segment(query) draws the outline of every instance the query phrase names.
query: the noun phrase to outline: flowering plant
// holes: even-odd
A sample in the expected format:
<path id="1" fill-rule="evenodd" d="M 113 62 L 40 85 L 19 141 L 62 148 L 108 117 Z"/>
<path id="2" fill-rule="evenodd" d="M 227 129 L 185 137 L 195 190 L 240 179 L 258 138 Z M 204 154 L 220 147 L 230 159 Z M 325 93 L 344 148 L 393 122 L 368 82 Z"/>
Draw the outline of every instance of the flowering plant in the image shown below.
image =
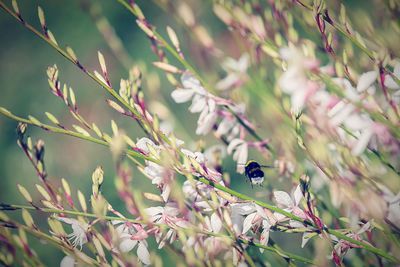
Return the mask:
<path id="1" fill-rule="evenodd" d="M 151 48 L 157 58 L 151 65 L 163 72 L 172 86 L 167 100 L 179 105 L 190 102 L 188 109 L 190 118 L 197 119 L 196 127 L 190 135 L 199 142 L 189 143 L 172 124 L 172 116 L 161 100 L 152 98 L 151 92 L 143 82 L 150 73 L 130 64 L 121 41 L 104 23 L 99 28 L 115 57 L 128 67 L 129 77 L 121 79 L 118 87 L 111 79 L 112 71 L 102 53 L 98 51 L 99 70 L 93 70 L 85 65 L 72 48 L 59 44 L 46 21 L 43 9 L 38 7 L 38 15 L 41 27 L 37 29 L 26 20 L 16 0 L 9 5 L 0 0 L 0 7 L 24 27 L 49 45 L 108 93 L 107 104 L 117 113 L 136 123 L 141 131 L 131 134 L 118 125 L 116 120 L 111 121 L 112 133 L 107 133 L 81 113 L 73 89 L 61 80 L 60 70 L 55 64 L 47 68 L 47 75 L 50 91 L 63 102 L 75 121 L 71 126 L 46 111 L 49 124 L 32 116 L 21 117 L 4 108 L 0 108 L 1 114 L 17 122 L 17 143 L 32 164 L 40 181 L 32 190 L 19 183 L 17 188 L 28 204 L 4 203 L 0 204 L 0 261 L 5 265 L 39 266 L 44 264 L 27 234 L 57 248 L 66 255 L 60 261 L 61 266 L 88 265 L 114 266 L 161 265 L 169 261 L 181 262 L 186 265 L 229 265 L 252 266 L 274 264 L 301 264 L 323 266 L 331 263 L 340 266 L 351 261 L 373 265 L 398 264 L 400 218 L 399 183 L 400 61 L 397 52 L 384 38 L 370 38 L 380 32 L 358 32 L 353 28 L 344 6 L 331 6 L 323 1 L 286 1 L 262 3 L 255 1 L 213 1 L 213 12 L 226 26 L 229 40 L 237 40 L 235 45 L 244 47 L 238 57 L 231 57 L 193 13 L 195 4 L 184 1 L 154 1 L 174 14 L 178 23 L 190 30 L 190 38 L 209 61 L 222 60 L 214 64 L 221 71 L 221 75 L 209 74 L 194 65 L 175 30 L 168 26 L 165 34 L 160 34 L 135 1 L 115 0 L 135 17 L 138 26 L 149 40 Z M 115 169 L 115 188 L 104 187 L 105 179 L 109 179 L 100 166 L 94 169 L 90 183 L 91 192 L 86 194 L 76 187 L 71 180 L 50 178 L 45 165 L 43 140 L 34 141 L 27 133 L 30 126 L 109 147 Z M 250 197 L 234 187 L 230 176 L 248 180 L 255 189 Z M 396 14 L 397 3 L 389 1 L 384 11 L 393 30 L 399 32 L 399 26 L 388 16 Z M 139 173 L 155 188 L 155 192 L 144 192 L 137 181 Z M 301 255 L 291 252 L 284 239 L 298 240 L 298 248 L 308 252 Z M 106 196 L 112 191 L 118 194 L 121 205 L 116 205 Z M 34 217 L 46 215 L 46 225 L 38 224 Z M 8 213 L 19 210 L 22 220 Z M 168 251 L 163 258 L 159 251 Z M 262 172 L 264 162 L 269 168 Z"/>

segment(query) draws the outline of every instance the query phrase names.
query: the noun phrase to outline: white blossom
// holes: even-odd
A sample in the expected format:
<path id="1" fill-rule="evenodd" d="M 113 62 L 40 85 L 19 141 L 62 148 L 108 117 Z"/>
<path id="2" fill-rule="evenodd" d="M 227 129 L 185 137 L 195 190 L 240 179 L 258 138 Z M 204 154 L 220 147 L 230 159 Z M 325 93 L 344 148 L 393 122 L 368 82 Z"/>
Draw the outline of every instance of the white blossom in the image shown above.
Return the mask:
<path id="1" fill-rule="evenodd" d="M 378 72 L 376 71 L 370 71 L 365 73 L 364 73 L 360 76 L 356 87 L 358 92 L 362 92 L 368 89 L 374 91 L 376 90 L 373 87 L 372 89 L 373 84 L 376 80 L 378 76 Z"/>
<path id="2" fill-rule="evenodd" d="M 181 77 L 181 81 L 184 88 L 178 88 L 171 93 L 171 95 L 175 102 L 179 103 L 183 103 L 188 101 L 192 99 L 192 103 L 190 107 L 189 106 L 189 111 L 193 113 L 200 113 L 200 115 L 197 124 L 196 134 L 201 135 L 205 135 L 212 129 L 218 118 L 217 109 L 216 97 L 215 97 L 209 93 L 201 86 L 200 81 L 196 79 L 193 75 L 186 71 Z"/>
<path id="3" fill-rule="evenodd" d="M 247 76 L 246 73 L 249 66 L 250 60 L 249 56 L 246 52 L 237 60 L 231 58 L 227 58 L 222 64 L 223 69 L 227 72 L 226 76 L 216 84 L 216 88 L 220 90 L 226 90 L 231 89 L 240 85 L 245 81 Z"/>
<path id="4" fill-rule="evenodd" d="M 73 232 L 69 234 L 68 234 L 67 238 L 72 244 L 75 247 L 79 246 L 81 250 L 82 249 L 82 245 L 88 242 L 87 235 L 86 236 L 89 227 L 90 226 L 86 223 L 81 222 L 75 219 L 69 218 L 59 217 L 58 220 L 71 225 Z"/>
<path id="5" fill-rule="evenodd" d="M 300 186 L 299 184 L 294 191 L 292 196 L 291 196 L 287 193 L 283 191 L 274 191 L 274 197 L 276 202 L 278 206 L 279 207 L 288 212 L 290 212 L 299 217 L 305 218 L 306 216 L 304 212 L 298 207 L 303 196 Z M 278 219 L 276 220 L 280 221 L 284 220 L 286 216 L 275 211 L 274 216 Z"/>
<path id="6" fill-rule="evenodd" d="M 318 61 L 305 57 L 301 51 L 295 47 L 291 46 L 291 47 L 282 48 L 280 51 L 281 58 L 287 62 L 287 69 L 282 75 L 279 79 L 278 83 L 282 91 L 287 94 L 291 95 L 291 104 L 292 110 L 296 113 L 302 110 L 305 104 L 307 99 L 312 95 L 319 89 L 319 85 L 315 82 L 310 80 L 307 76 L 307 71 L 318 66 Z"/>
<path id="7" fill-rule="evenodd" d="M 237 172 L 242 173 L 244 172 L 244 165 L 247 161 L 248 157 L 248 145 L 246 141 L 241 139 L 236 138 L 238 139 L 233 139 L 229 144 L 227 150 L 228 154 L 232 154 L 233 152 L 233 160 L 237 162 Z"/>
<path id="8" fill-rule="evenodd" d="M 121 224 L 117 226 L 116 231 L 118 235 L 120 241 L 119 246 L 119 250 L 124 253 L 126 253 L 132 250 L 137 246 L 137 254 L 138 258 L 143 264 L 148 265 L 151 263 L 150 259 L 150 255 L 147 246 L 148 246 L 146 241 L 147 235 L 146 231 L 139 225 L 133 224 L 128 222 L 118 221 L 113 221 L 113 225 Z"/>
<path id="9" fill-rule="evenodd" d="M 60 267 L 71 267 L 75 266 L 76 261 L 75 260 L 72 256 L 68 255 L 64 257 L 63 258 L 60 263 Z"/>
<path id="10" fill-rule="evenodd" d="M 156 145 L 153 141 L 146 137 L 144 137 L 140 139 L 136 142 L 137 149 L 138 148 L 142 151 L 147 154 L 151 152 L 150 151 L 149 147 L 151 147 L 157 151 L 157 153 L 160 149 L 159 146 Z"/>
<path id="11" fill-rule="evenodd" d="M 146 166 L 144 169 L 144 173 L 152 180 L 152 184 L 154 184 L 158 186 L 161 190 L 162 191 L 161 195 L 164 201 L 167 202 L 171 191 L 171 189 L 170 185 L 169 185 L 173 178 L 173 174 L 165 168 L 155 163 L 150 161 L 146 161 Z"/>

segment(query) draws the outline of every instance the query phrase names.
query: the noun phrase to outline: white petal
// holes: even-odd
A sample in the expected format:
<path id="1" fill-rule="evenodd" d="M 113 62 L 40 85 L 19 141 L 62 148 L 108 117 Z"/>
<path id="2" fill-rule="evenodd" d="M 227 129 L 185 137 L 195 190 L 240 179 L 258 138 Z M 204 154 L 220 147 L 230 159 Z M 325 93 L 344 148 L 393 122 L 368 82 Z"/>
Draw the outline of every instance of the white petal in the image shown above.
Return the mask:
<path id="1" fill-rule="evenodd" d="M 304 233 L 302 237 L 302 241 L 301 248 L 305 248 L 304 247 L 308 242 L 308 241 L 317 234 L 313 233 L 306 233 L 308 232 Z"/>
<path id="2" fill-rule="evenodd" d="M 280 213 L 276 212 L 274 212 L 273 215 L 277 222 L 280 222 L 286 219 L 287 217 L 284 215 Z"/>
<path id="3" fill-rule="evenodd" d="M 243 164 L 242 166 L 243 163 L 247 162 L 248 156 L 248 145 L 247 143 L 243 143 L 236 151 L 233 156 L 233 159 L 238 163 L 237 166 L 237 172 L 242 173 L 243 173 L 245 168 Z M 259 179 L 258 181 L 260 181 Z"/>
<path id="4" fill-rule="evenodd" d="M 240 144 L 244 143 L 244 140 L 240 139 L 236 138 L 238 139 L 233 139 L 229 144 L 227 149 L 227 153 L 230 154 L 232 154 L 233 150 Z"/>
<path id="5" fill-rule="evenodd" d="M 213 232 L 217 232 L 216 233 L 220 231 L 222 227 L 222 222 L 219 216 L 215 213 L 214 212 L 211 216 L 210 221 L 211 219 L 211 225 Z"/>
<path id="6" fill-rule="evenodd" d="M 143 243 L 144 242 L 140 242 L 138 246 L 137 253 L 137 255 L 140 260 L 143 264 L 150 265 L 151 261 L 150 260 L 150 255 L 147 248 Z"/>
<path id="7" fill-rule="evenodd" d="M 243 54 L 240 58 L 238 62 L 238 71 L 244 73 L 247 69 L 248 68 L 250 59 L 249 54 L 245 53 L 246 54 Z"/>
<path id="8" fill-rule="evenodd" d="M 66 256 L 62 259 L 60 263 L 60 267 L 73 267 L 75 264 L 75 260 L 72 256 L 68 255 Z"/>
<path id="9" fill-rule="evenodd" d="M 129 238 L 126 238 L 120 243 L 119 248 L 121 252 L 128 252 L 132 250 L 136 245 L 138 241 L 137 240 L 133 240 Z"/>
<path id="10" fill-rule="evenodd" d="M 234 84 L 238 81 L 238 77 L 237 74 L 233 73 L 232 73 L 230 74 L 229 74 L 224 78 L 218 82 L 215 86 L 218 90 L 226 90 L 232 88 Z"/>
<path id="11" fill-rule="evenodd" d="M 293 194 L 294 198 L 295 206 L 298 206 L 300 202 L 303 197 L 303 194 L 301 190 L 300 185 L 298 185 L 295 190 Z"/>
<path id="12" fill-rule="evenodd" d="M 207 102 L 209 113 L 217 111 L 216 110 L 216 101 L 214 99 L 210 98 L 207 101 Z"/>
<path id="13" fill-rule="evenodd" d="M 146 153 L 148 153 L 150 152 L 148 146 L 151 146 L 155 148 L 157 147 L 151 139 L 144 137 L 140 139 L 136 142 L 136 145 L 138 148 Z"/>
<path id="14" fill-rule="evenodd" d="M 186 88 L 193 89 L 201 86 L 200 81 L 197 79 L 191 74 L 189 72 L 185 72 L 181 77 L 181 81 L 184 87 Z"/>
<path id="15" fill-rule="evenodd" d="M 289 223 L 290 226 L 294 228 L 305 228 L 305 227 L 301 222 L 293 220 L 290 220 Z"/>
<path id="16" fill-rule="evenodd" d="M 217 120 L 218 116 L 217 113 L 213 112 L 213 113 L 208 114 L 204 119 L 203 121 L 199 121 L 198 124 L 198 126 L 196 130 L 196 134 L 199 135 L 205 135 L 210 132 L 214 125 Z"/>
<path id="17" fill-rule="evenodd" d="M 358 114 L 354 113 L 356 114 L 348 115 L 348 116 L 344 122 L 345 127 L 349 129 L 350 130 L 357 131 L 361 131 L 365 129 L 370 128 L 371 126 L 372 121 L 371 120 L 368 116 L 362 114 Z"/>
<path id="18" fill-rule="evenodd" d="M 400 78 L 400 62 L 397 62 L 394 67 L 394 72 L 393 70 L 394 75 L 398 78 Z"/>
<path id="19" fill-rule="evenodd" d="M 296 113 L 300 112 L 303 108 L 305 103 L 306 97 L 306 90 L 297 90 L 299 91 L 294 92 L 291 97 L 291 104 L 292 110 Z"/>
<path id="20" fill-rule="evenodd" d="M 370 129 L 366 129 L 358 140 L 355 146 L 353 147 L 352 152 L 353 155 L 358 156 L 362 154 L 366 148 L 373 134 L 372 130 Z"/>
<path id="21" fill-rule="evenodd" d="M 387 218 L 386 216 L 387 220 L 388 220 L 397 227 L 400 227 L 400 202 L 398 199 L 397 201 L 393 201 L 389 204 Z"/>
<path id="22" fill-rule="evenodd" d="M 194 93 L 194 91 L 189 89 L 177 89 L 173 91 L 172 90 L 171 96 L 176 103 L 183 103 L 189 101 L 192 97 Z"/>
<path id="23" fill-rule="evenodd" d="M 171 187 L 169 185 L 165 185 L 163 189 L 163 191 L 161 195 L 161 196 L 165 202 L 167 202 L 171 191 Z"/>
<path id="24" fill-rule="evenodd" d="M 353 105 L 349 104 L 345 105 L 344 105 L 342 109 L 337 112 L 336 115 L 333 116 L 331 120 L 331 124 L 334 126 L 337 126 L 341 124 L 346 120 L 347 120 L 349 116 L 355 109 L 355 108 Z"/>
<path id="25" fill-rule="evenodd" d="M 148 216 L 152 217 L 158 214 L 159 214 L 163 213 L 164 209 L 164 208 L 159 206 L 157 207 L 146 208 L 145 211 L 148 215 Z"/>
<path id="26" fill-rule="evenodd" d="M 358 92 L 362 92 L 369 88 L 375 81 L 376 80 L 378 76 L 378 72 L 376 71 L 368 71 L 370 72 L 363 73 L 359 78 L 357 86 L 357 90 Z"/>
<path id="27" fill-rule="evenodd" d="M 243 223 L 243 227 L 242 234 L 244 234 L 251 228 L 253 224 L 253 220 L 257 214 L 256 212 L 251 214 L 246 217 Z"/>
<path id="28" fill-rule="evenodd" d="M 269 225 L 268 219 L 269 220 L 268 216 L 263 207 L 259 206 L 260 205 L 255 205 L 258 215 L 262 217 L 264 219 L 263 221 L 263 225 L 265 225 L 264 227 L 268 226 L 267 225 L 267 224 Z"/>
<path id="29" fill-rule="evenodd" d="M 241 215 L 247 215 L 254 212 L 256 209 L 255 210 L 255 205 L 251 203 L 250 204 L 246 203 L 240 203 L 242 204 L 238 204 L 232 205 L 232 213 L 234 213 L 236 212 Z"/>
<path id="30" fill-rule="evenodd" d="M 385 79 L 384 84 L 385 86 L 391 89 L 398 90 L 396 89 L 400 89 L 400 87 L 393 78 L 389 75 L 385 75 Z"/>
<path id="31" fill-rule="evenodd" d="M 193 113 L 197 113 L 203 111 L 206 107 L 207 102 L 206 101 L 205 97 L 197 95 L 196 94 L 194 98 L 193 98 L 191 106 L 189 107 L 189 111 Z"/>
<path id="32" fill-rule="evenodd" d="M 286 207 L 292 207 L 294 203 L 293 202 L 291 198 L 288 193 L 287 193 L 283 191 L 274 191 L 274 196 L 277 203 L 279 205 Z"/>

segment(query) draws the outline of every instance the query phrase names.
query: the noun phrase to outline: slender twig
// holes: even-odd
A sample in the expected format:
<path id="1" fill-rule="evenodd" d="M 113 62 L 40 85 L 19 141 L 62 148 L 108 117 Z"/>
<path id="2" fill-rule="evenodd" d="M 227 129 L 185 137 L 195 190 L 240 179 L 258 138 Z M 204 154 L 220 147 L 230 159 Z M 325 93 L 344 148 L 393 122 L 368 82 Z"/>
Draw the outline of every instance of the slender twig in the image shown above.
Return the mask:
<path id="1" fill-rule="evenodd" d="M 238 240 L 230 236 L 225 235 L 209 231 L 193 228 L 188 229 L 184 228 L 179 228 L 180 231 L 186 231 L 190 233 L 194 231 L 201 234 L 223 238 L 232 239 L 230 240 L 241 242 L 241 243 L 260 248 L 273 252 L 279 255 L 284 255 L 287 257 L 297 261 L 314 265 L 313 261 L 298 255 L 286 252 L 279 248 L 267 246 L 258 243 L 250 242 L 244 239 L 239 238 Z M 6 206 L 10 210 L 15 209 L 13 210 L 22 209 L 33 210 L 41 212 L 59 214 L 67 214 L 77 216 L 81 216 L 96 219 L 100 217 L 97 214 L 82 212 L 74 210 L 63 210 L 48 208 L 41 208 L 24 205 L 16 205 L 12 204 Z M 108 221 L 118 221 L 129 222 L 137 224 L 143 224 L 148 222 L 144 220 L 137 220 L 123 217 L 111 216 L 107 216 L 105 215 L 100 218 Z M 152 223 L 152 225 L 163 226 L 163 224 L 156 223 Z"/>

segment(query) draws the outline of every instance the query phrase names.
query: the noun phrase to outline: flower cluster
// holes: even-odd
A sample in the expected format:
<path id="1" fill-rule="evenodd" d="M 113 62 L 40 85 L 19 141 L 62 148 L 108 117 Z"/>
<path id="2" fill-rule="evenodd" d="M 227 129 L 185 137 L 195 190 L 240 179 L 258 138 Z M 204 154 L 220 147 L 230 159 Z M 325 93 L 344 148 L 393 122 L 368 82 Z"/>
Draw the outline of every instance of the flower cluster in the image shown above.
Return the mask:
<path id="1" fill-rule="evenodd" d="M 61 100 L 74 120 L 71 126 L 46 111 L 47 123 L 32 116 L 20 117 L 1 107 L 0 114 L 18 122 L 17 143 L 32 165 L 40 181 L 32 190 L 18 184 L 18 190 L 27 204 L 0 204 L 0 260 L 3 265 L 43 266 L 42 258 L 28 234 L 63 252 L 65 256 L 57 261 L 64 267 L 79 265 L 112 266 L 160 265 L 164 262 L 179 261 L 191 266 L 249 266 L 286 264 L 329 265 L 329 261 L 338 266 L 345 260 L 372 265 L 399 264 L 396 237 L 400 230 L 400 195 L 399 191 L 400 119 L 400 58 L 388 43 L 387 49 L 375 50 L 385 45 L 383 39 L 362 37 L 370 33 L 355 31 L 346 16 L 346 8 L 342 4 L 336 19 L 325 4 L 290 1 L 259 3 L 241 1 L 213 3 L 214 14 L 230 29 L 218 40 L 202 24 L 186 1 L 157 1 L 160 6 L 172 13 L 177 25 L 188 27 L 190 43 L 194 42 L 189 55 L 171 26 L 166 28 L 167 40 L 151 23 L 135 1 L 117 1 L 136 17 L 138 26 L 150 41 L 150 45 L 158 60 L 152 64 L 165 74 L 173 89 L 161 83 L 152 68 L 134 67 L 120 40 L 95 3 L 90 3 L 90 12 L 115 57 L 128 67 L 129 78 L 120 80 L 119 88 L 115 88 L 105 55 L 97 52 L 100 70 L 90 70 L 70 47 L 63 48 L 49 29 L 42 8 L 38 12 L 41 29 L 37 30 L 23 17 L 17 2 L 13 0 L 10 7 L 0 1 L 0 7 L 63 56 L 109 94 L 108 106 L 138 126 L 135 131 L 122 130 L 117 120 L 111 120 L 111 134 L 90 120 L 102 120 L 104 116 L 85 117 L 78 107 L 74 90 L 60 80 L 59 69 L 55 64 L 46 70 L 51 93 Z M 115 171 L 98 166 L 89 178 L 80 182 L 87 187 L 78 189 L 72 179 L 57 178 L 48 173 L 45 162 L 44 141 L 28 137 L 30 126 L 109 147 Z M 189 114 L 175 114 L 174 108 L 168 109 L 170 98 L 177 104 L 190 103 Z M 291 234 L 299 242 L 281 248 L 281 236 Z M 190 64 L 200 50 L 204 71 Z M 190 119 L 198 113 L 195 130 L 181 118 Z M 296 246 L 307 252 L 308 257 L 288 252 Z M 21 219 L 8 216 L 8 211 L 21 210 Z M 231 57 L 230 49 L 240 56 L 237 60 Z M 385 25 L 398 26 L 390 18 Z M 357 248 L 361 253 L 349 253 Z M 211 65 L 217 72 L 209 72 Z M 250 179 L 251 187 L 245 184 Z"/>

